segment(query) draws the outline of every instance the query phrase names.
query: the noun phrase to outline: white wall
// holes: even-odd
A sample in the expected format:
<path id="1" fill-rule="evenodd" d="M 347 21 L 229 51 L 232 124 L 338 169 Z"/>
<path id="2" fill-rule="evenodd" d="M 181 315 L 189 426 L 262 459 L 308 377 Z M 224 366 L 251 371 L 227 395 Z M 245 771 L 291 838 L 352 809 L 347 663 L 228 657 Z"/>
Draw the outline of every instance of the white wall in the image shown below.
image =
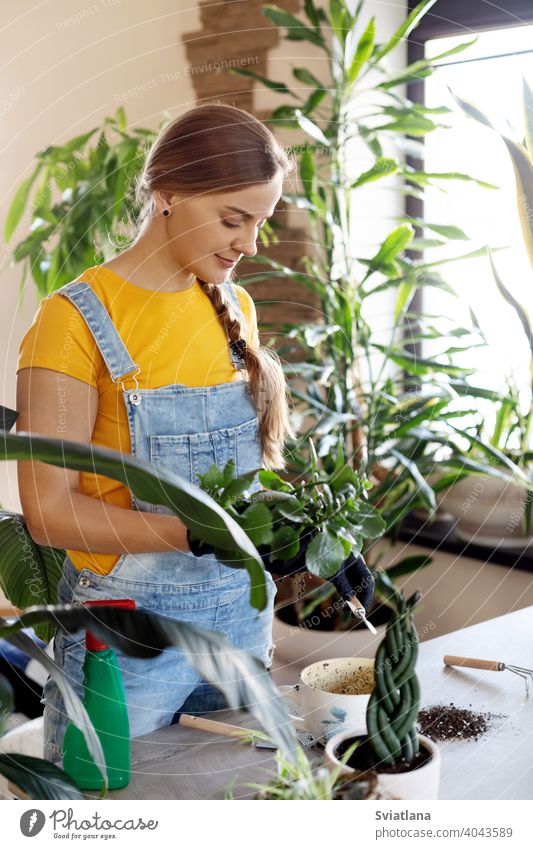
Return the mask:
<path id="1" fill-rule="evenodd" d="M 0 78 L 0 90 L 2 166 L 0 170 L 1 226 L 3 231 L 5 215 L 16 188 L 32 172 L 35 154 L 49 144 L 59 144 L 100 124 L 105 116 L 113 114 L 119 104 L 123 104 L 129 121 L 135 126 L 157 127 L 165 109 L 174 117 L 196 103 L 191 79 L 188 73 L 182 34 L 199 29 L 198 7 L 194 2 L 181 9 L 174 0 L 154 0 L 149 4 L 124 0 L 98 0 L 91 2 L 56 0 L 52 3 L 32 3 L 27 0 L 9 0 L 3 3 L 0 48 L 4 66 Z M 14 408 L 17 357 L 20 340 L 31 322 L 37 306 L 35 287 L 30 282 L 20 309 L 18 303 L 21 266 L 9 267 L 9 250 L 3 245 L 1 260 L 2 308 L 0 314 L 0 338 L 5 339 L 0 403 Z M 20 509 L 15 463 L 4 463 L 0 477 L 0 504 L 10 509 Z M 21 224 L 22 233 L 29 220 L 28 215 Z"/>

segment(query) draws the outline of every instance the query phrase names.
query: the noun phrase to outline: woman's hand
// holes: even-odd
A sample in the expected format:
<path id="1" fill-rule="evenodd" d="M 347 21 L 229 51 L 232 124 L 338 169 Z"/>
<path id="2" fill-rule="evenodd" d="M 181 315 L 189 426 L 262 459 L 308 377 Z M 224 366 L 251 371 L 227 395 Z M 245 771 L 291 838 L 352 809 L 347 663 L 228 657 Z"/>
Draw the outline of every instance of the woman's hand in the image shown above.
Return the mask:
<path id="1" fill-rule="evenodd" d="M 349 601 L 355 594 L 367 612 L 373 596 L 375 580 L 362 555 L 355 555 L 351 552 L 342 563 L 337 573 L 328 579 L 339 593 L 344 600 Z M 316 534 L 316 529 L 310 529 L 302 535 L 300 542 L 300 550 L 295 557 L 287 561 L 279 560 L 273 560 L 268 555 L 269 550 L 268 546 L 263 546 L 258 549 L 263 558 L 264 565 L 267 570 L 283 577 L 294 575 L 306 570 L 305 560 L 307 547 Z"/>
<path id="2" fill-rule="evenodd" d="M 336 575 L 329 579 L 344 600 L 348 601 L 355 595 L 365 608 L 365 612 L 367 612 L 374 593 L 375 580 L 362 555 L 354 555 L 351 551 L 349 556 L 345 559 Z"/>

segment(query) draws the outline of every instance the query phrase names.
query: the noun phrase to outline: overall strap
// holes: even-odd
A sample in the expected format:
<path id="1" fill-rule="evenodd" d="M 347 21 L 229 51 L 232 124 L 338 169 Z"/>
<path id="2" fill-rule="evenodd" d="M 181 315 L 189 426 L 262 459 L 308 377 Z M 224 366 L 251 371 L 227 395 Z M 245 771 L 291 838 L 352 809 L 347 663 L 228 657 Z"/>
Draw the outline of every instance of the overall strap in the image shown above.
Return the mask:
<path id="1" fill-rule="evenodd" d="M 108 369 L 111 379 L 115 382 L 121 381 L 128 374 L 140 371 L 139 367 L 132 359 L 108 313 L 105 307 L 87 282 L 82 281 L 66 284 L 53 294 L 60 294 L 69 299 L 81 313 L 93 336 Z"/>
<path id="2" fill-rule="evenodd" d="M 247 323 L 242 311 L 239 299 L 233 284 L 229 282 L 227 282 L 220 285 L 222 285 L 230 301 L 234 312 L 242 327 L 245 328 Z M 233 363 L 236 369 L 242 370 L 246 369 L 245 361 L 242 348 L 242 344 L 246 340 L 238 340 L 238 342 L 229 342 L 230 353 Z"/>

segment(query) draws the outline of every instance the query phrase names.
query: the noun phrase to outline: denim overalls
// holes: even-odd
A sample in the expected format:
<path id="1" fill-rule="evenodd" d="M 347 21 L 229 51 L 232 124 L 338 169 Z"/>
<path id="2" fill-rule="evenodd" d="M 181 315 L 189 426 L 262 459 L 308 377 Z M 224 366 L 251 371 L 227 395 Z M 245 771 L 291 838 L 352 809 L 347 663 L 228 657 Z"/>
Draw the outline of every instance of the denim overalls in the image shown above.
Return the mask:
<path id="1" fill-rule="evenodd" d="M 213 463 L 223 467 L 229 459 L 234 459 L 238 475 L 263 467 L 257 416 L 245 380 L 211 386 L 190 388 L 176 383 L 156 389 L 139 389 L 134 376 L 139 373 L 103 304 L 85 281 L 69 283 L 57 291 L 77 307 L 92 333 L 113 381 L 121 383 L 128 416 L 132 454 L 198 484 L 198 475 L 206 472 Z M 59 603 L 74 603 L 91 599 L 134 598 L 139 607 L 224 634 L 232 644 L 261 658 L 268 669 L 272 654 L 271 631 L 275 585 L 269 573 L 265 573 L 269 602 L 261 613 L 249 605 L 249 578 L 246 570 L 227 567 L 210 554 L 199 557 L 183 551 L 123 554 L 105 577 L 87 568 L 78 571 L 67 555 L 58 589 Z M 171 724 L 176 711 L 201 712 L 226 707 L 221 692 L 203 680 L 174 647 L 149 660 L 129 657 L 116 651 L 126 690 L 131 738 Z M 60 766 L 63 735 L 68 721 L 57 685 L 49 677 L 43 690 L 44 718 L 44 757 Z M 54 658 L 81 697 L 86 634 L 67 634 L 58 628 L 54 641 Z M 132 496 L 133 509 L 151 512 L 172 513 L 168 508 L 143 502 Z M 233 306 L 244 323 L 236 291 L 230 282 L 224 284 Z M 245 367 L 239 353 L 227 346 L 236 370 Z M 133 380 L 136 385 L 127 389 L 123 383 Z M 251 490 L 261 487 L 257 478 Z"/>

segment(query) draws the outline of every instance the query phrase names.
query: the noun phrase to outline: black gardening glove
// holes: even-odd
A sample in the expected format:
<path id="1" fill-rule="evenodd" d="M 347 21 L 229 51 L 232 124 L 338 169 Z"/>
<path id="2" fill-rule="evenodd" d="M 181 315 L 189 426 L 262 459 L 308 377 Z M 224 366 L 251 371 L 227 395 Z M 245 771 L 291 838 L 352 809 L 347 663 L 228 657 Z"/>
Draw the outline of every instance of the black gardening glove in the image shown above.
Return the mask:
<path id="1" fill-rule="evenodd" d="M 282 577 L 286 577 L 306 571 L 305 559 L 306 551 L 311 541 L 316 534 L 315 528 L 310 528 L 301 535 L 300 540 L 300 548 L 298 554 L 288 560 L 278 560 L 274 559 L 275 552 L 269 557 L 270 546 L 264 545 L 258 547 L 258 551 L 262 557 L 264 566 L 266 570 Z"/>
<path id="2" fill-rule="evenodd" d="M 367 611 L 373 596 L 375 583 L 372 573 L 368 568 L 362 555 L 355 555 L 351 552 L 342 563 L 337 573 L 332 577 L 328 579 L 346 602 L 356 595 Z M 283 577 L 294 575 L 306 570 L 305 561 L 305 556 L 308 545 L 316 534 L 316 530 L 310 529 L 303 534 L 300 540 L 300 550 L 296 556 L 289 561 L 275 560 L 269 560 L 268 556 L 269 546 L 261 546 L 258 550 L 262 556 L 264 565 L 267 570 Z"/>
<path id="3" fill-rule="evenodd" d="M 373 596 L 375 581 L 373 576 L 361 554 L 355 555 L 351 552 L 343 562 L 338 572 L 332 577 L 328 579 L 334 586 L 344 600 L 348 602 L 355 594 L 367 612 Z"/>
<path id="4" fill-rule="evenodd" d="M 190 536 L 190 531 L 191 530 L 187 529 L 187 539 L 188 543 L 191 553 L 198 557 L 208 554 L 214 553 L 214 549 L 211 545 L 200 540 L 192 540 Z"/>

